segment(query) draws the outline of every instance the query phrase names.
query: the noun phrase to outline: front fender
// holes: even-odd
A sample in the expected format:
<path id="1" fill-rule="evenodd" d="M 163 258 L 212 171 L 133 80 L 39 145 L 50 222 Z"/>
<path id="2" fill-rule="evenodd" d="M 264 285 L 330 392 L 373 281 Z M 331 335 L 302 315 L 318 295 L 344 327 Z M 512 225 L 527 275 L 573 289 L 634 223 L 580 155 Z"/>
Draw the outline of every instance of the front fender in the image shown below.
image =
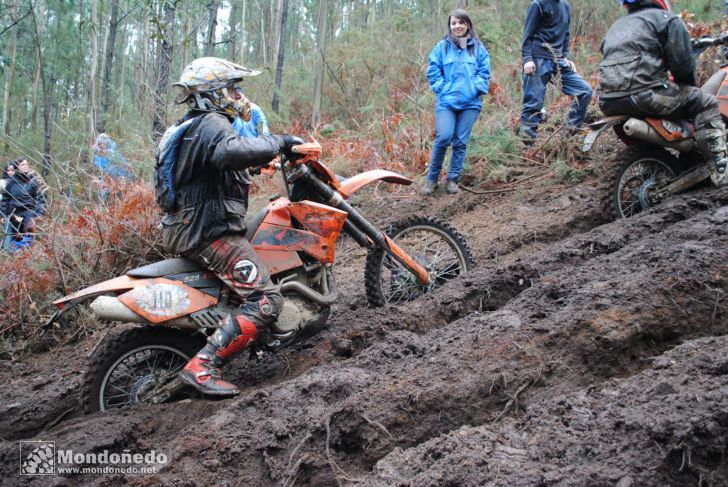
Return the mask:
<path id="1" fill-rule="evenodd" d="M 373 182 L 380 181 L 397 184 L 408 185 L 412 184 L 412 180 L 406 177 L 390 171 L 384 170 L 371 170 L 349 178 L 342 182 L 338 190 L 341 195 L 346 199 L 363 187 Z"/>
<path id="2" fill-rule="evenodd" d="M 615 126 L 623 123 L 630 118 L 630 116 L 624 115 L 617 115 L 615 116 L 611 116 L 588 125 L 589 131 L 585 137 L 582 149 L 583 152 L 589 152 L 596 141 L 605 131 Z"/>

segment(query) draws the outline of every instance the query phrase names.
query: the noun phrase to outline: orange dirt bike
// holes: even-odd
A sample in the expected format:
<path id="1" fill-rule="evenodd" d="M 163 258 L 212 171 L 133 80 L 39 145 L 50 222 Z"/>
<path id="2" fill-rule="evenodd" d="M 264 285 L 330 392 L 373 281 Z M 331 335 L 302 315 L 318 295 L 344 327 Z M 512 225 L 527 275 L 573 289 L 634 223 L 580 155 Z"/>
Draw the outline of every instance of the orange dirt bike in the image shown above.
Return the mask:
<path id="1" fill-rule="evenodd" d="M 473 267 L 473 259 L 464 237 L 448 224 L 431 217 L 409 217 L 382 233 L 345 200 L 365 186 L 377 181 L 409 185 L 410 179 L 386 170 L 372 170 L 342 181 L 321 161 L 321 146 L 314 141 L 297 147 L 302 157 L 297 160 L 284 160 L 276 166 L 282 173 L 288 197 L 273 196 L 265 209 L 248 219 L 247 237 L 286 299 L 282 311 L 266 337 L 251 346 L 251 357 L 277 351 L 323 331 L 332 304 L 337 300 L 337 287 L 331 267 L 335 260 L 336 243 L 342 231 L 362 246 L 368 247 L 365 274 L 366 295 L 370 304 L 376 306 L 407 301 L 429 292 Z M 82 404 L 86 413 L 142 403 L 158 403 L 189 393 L 176 374 L 202 346 L 219 325 L 220 319 L 240 305 L 239 298 L 213 274 L 193 261 L 183 258 L 173 258 L 128 271 L 125 275 L 83 289 L 54 302 L 59 309 L 47 324 L 48 327 L 75 306 L 87 302 L 98 321 L 135 323 L 139 325 L 105 340 L 93 351 L 82 389 Z"/>
<path id="2" fill-rule="evenodd" d="M 627 218 L 656 205 L 667 197 L 694 187 L 710 177 L 713 167 L 699 152 L 695 141 L 693 124 L 685 119 L 677 121 L 646 117 L 642 118 L 617 115 L 590 124 L 583 148 L 584 153 L 590 151 L 597 138 L 607 130 L 613 128 L 617 135 L 628 147 L 610 169 L 602 205 L 606 214 L 618 218 Z M 728 122 L 728 48 L 724 48 L 721 57 L 721 66 L 701 88 L 704 92 L 716 95 L 720 103 L 720 111 L 725 122 Z M 709 47 L 728 44 L 728 33 L 716 38 L 704 37 L 692 40 L 693 54 L 696 58 Z"/>

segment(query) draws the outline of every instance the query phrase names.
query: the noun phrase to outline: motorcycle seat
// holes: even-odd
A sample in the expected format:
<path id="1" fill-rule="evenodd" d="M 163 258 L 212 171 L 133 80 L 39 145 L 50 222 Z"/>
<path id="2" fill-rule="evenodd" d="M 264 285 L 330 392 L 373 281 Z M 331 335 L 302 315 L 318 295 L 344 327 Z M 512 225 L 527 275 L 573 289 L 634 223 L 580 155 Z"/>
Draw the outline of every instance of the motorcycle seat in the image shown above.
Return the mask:
<path id="1" fill-rule="evenodd" d="M 130 277 L 143 278 L 152 278 L 175 274 L 179 274 L 204 270 L 202 266 L 192 260 L 180 257 L 178 258 L 167 259 L 134 269 L 126 272 L 126 275 Z"/>

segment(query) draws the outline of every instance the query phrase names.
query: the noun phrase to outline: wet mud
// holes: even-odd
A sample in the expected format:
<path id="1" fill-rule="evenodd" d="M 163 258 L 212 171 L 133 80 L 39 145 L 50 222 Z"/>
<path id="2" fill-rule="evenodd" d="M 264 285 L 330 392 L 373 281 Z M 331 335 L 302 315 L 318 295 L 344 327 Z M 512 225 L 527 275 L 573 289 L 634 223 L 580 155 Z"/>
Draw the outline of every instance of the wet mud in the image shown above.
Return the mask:
<path id="1" fill-rule="evenodd" d="M 465 195 L 424 200 L 414 196 L 387 205 L 374 201 L 361 209 L 382 227 L 402 214 L 433 214 L 447 219 L 467 237 L 478 267 L 435 293 L 397 307 L 367 308 L 363 285 L 364 253 L 345 240 L 335 272 L 342 296 L 322 334 L 283 352 L 253 362 L 239 357 L 225 373 L 244 390 L 238 398 L 217 401 L 195 400 L 82 416 L 77 394 L 87 357 L 103 334 L 17 362 L 4 361 L 0 376 L 6 385 L 0 410 L 0 471 L 3 485 L 255 485 L 366 486 L 599 485 L 728 485 L 728 337 L 728 189 L 704 189 L 674 198 L 632 220 L 607 223 L 600 213 L 591 181 L 573 187 L 552 185 L 500 197 Z M 19 477 L 18 440 L 53 440 L 58 447 L 81 452 L 157 450 L 168 456 L 168 462 L 151 475 L 89 474 Z"/>

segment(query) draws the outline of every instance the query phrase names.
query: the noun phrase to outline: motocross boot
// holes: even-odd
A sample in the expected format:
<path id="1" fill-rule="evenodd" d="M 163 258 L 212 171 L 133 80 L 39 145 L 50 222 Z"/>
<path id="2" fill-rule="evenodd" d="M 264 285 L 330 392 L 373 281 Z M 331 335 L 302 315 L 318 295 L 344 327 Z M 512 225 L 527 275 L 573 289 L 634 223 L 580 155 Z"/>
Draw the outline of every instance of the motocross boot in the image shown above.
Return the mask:
<path id="1" fill-rule="evenodd" d="M 208 344 L 190 360 L 179 374 L 180 380 L 205 394 L 217 396 L 236 396 L 240 391 L 236 386 L 222 379 L 220 368 L 228 363 L 230 359 L 244 350 L 257 337 L 257 328 L 248 318 L 242 315 L 235 316 L 229 315 L 224 319 L 222 326 L 216 330 L 214 334 L 208 338 Z"/>
<path id="2" fill-rule="evenodd" d="M 713 165 L 713 171 L 710 177 L 712 183 L 716 186 L 720 186 L 728 183 L 728 175 L 726 174 L 728 163 L 728 150 L 724 133 L 724 128 L 715 128 L 702 130 L 696 133 L 696 139 L 702 152 L 705 156 Z"/>

